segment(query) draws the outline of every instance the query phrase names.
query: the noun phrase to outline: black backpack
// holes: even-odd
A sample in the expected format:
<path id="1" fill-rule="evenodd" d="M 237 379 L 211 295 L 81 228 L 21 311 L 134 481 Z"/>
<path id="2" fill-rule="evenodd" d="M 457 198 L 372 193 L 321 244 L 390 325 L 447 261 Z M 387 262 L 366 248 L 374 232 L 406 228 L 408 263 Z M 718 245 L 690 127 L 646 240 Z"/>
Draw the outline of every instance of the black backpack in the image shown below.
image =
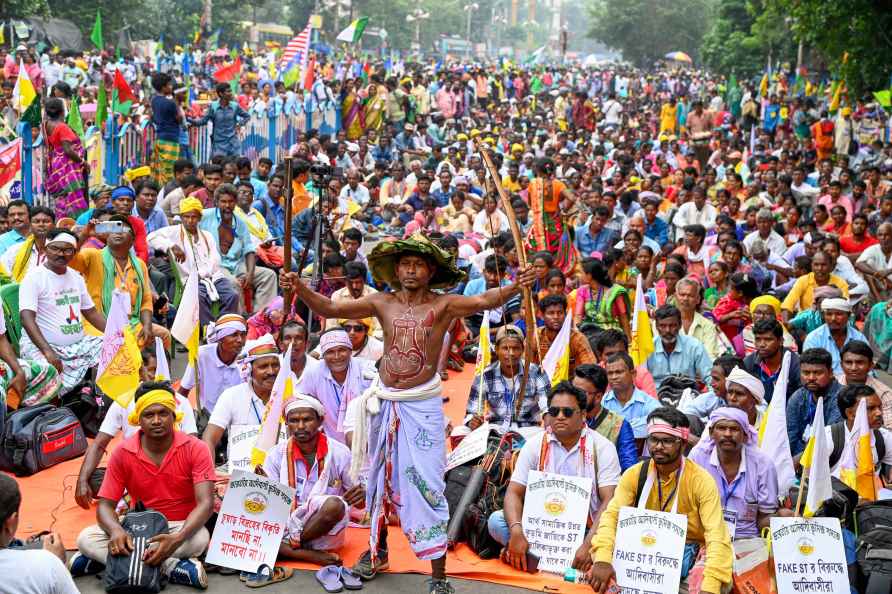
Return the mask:
<path id="1" fill-rule="evenodd" d="M 111 404 L 112 400 L 98 389 L 92 381 L 85 381 L 61 397 L 61 405 L 71 410 L 80 421 L 86 436 L 90 438 L 95 438 Z"/>
<path id="2" fill-rule="evenodd" d="M 149 566 L 144 563 L 143 557 L 149 545 L 149 540 L 159 534 L 165 534 L 169 532 L 168 522 L 164 515 L 154 510 L 142 510 L 141 502 L 135 510 L 127 513 L 121 523 L 122 527 L 133 539 L 133 551 L 128 555 L 108 555 L 105 571 L 105 592 L 121 594 L 156 594 L 165 588 L 167 579 L 162 573 L 161 566 Z"/>
<path id="3" fill-rule="evenodd" d="M 831 425 L 831 436 L 833 448 L 830 455 L 829 462 L 831 469 L 838 463 L 843 451 L 845 443 L 845 430 L 844 421 Z M 874 430 L 874 442 L 877 454 L 877 460 L 881 461 L 884 457 L 886 452 L 886 446 L 885 441 L 880 431 L 878 429 Z"/>
<path id="4" fill-rule="evenodd" d="M 887 594 L 892 591 L 892 501 L 878 501 L 858 506 L 856 513 L 859 534 L 856 553 L 858 562 L 860 591 L 864 594 Z"/>
<path id="5" fill-rule="evenodd" d="M 59 408 L 49 404 L 43 404 L 19 409 L 6 416 L 0 435 L 0 469 L 15 473 L 18 476 L 28 476 L 67 460 L 81 456 L 86 451 L 88 443 L 81 425 L 76 416 L 67 408 Z"/>

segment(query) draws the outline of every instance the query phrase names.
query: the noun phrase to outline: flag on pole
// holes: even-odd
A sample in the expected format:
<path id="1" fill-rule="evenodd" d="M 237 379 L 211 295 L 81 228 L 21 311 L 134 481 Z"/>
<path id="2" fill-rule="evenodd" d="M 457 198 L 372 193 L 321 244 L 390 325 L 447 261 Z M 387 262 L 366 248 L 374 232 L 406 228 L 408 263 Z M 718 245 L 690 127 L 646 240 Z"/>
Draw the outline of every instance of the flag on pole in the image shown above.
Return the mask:
<path id="1" fill-rule="evenodd" d="M 164 346 L 163 341 L 160 337 L 156 336 L 155 341 L 156 373 L 155 371 L 154 381 L 171 381 L 172 379 L 166 354 L 166 350 Z"/>
<path id="2" fill-rule="evenodd" d="M 0 195 L 9 196 L 13 184 L 21 178 L 22 163 L 21 158 L 21 152 L 22 140 L 19 137 L 8 144 L 0 148 Z"/>
<path id="3" fill-rule="evenodd" d="M 522 62 L 523 65 L 528 66 L 537 64 L 541 62 L 544 58 L 546 48 L 545 44 L 534 51 L 527 59 Z"/>
<path id="4" fill-rule="evenodd" d="M 207 44 L 210 50 L 217 50 L 219 47 L 219 42 L 221 30 L 219 27 L 215 32 L 210 35 L 207 40 Z"/>
<path id="5" fill-rule="evenodd" d="M 791 355 L 788 350 L 784 355 L 780 372 L 774 388 L 772 399 L 763 417 L 759 430 L 759 449 L 774 462 L 777 473 L 779 492 L 787 493 L 795 482 L 795 472 L 787 430 L 786 406 L 787 402 L 787 389 Z"/>
<path id="6" fill-rule="evenodd" d="M 79 100 L 77 96 L 72 99 L 67 120 L 67 125 L 77 134 L 79 138 L 83 139 L 84 133 L 83 121 L 81 115 L 79 107 Z"/>
<path id="7" fill-rule="evenodd" d="M 212 76 L 217 82 L 226 83 L 238 78 L 240 74 L 242 65 L 239 56 L 232 63 L 215 71 Z"/>
<path id="8" fill-rule="evenodd" d="M 351 22 L 349 26 L 339 33 L 336 39 L 347 43 L 358 43 L 362 36 L 368 22 L 368 17 L 362 17 Z"/>
<path id="9" fill-rule="evenodd" d="M 876 500 L 877 496 L 875 466 L 871 440 L 872 434 L 867 415 L 867 399 L 861 398 L 858 403 L 851 434 L 847 438 L 840 460 L 839 474 L 840 480 L 858 492 L 860 497 L 869 501 Z"/>
<path id="10" fill-rule="evenodd" d="M 561 381 L 569 379 L 570 338 L 572 329 L 572 316 L 567 312 L 560 330 L 542 360 L 542 370 L 550 377 L 552 387 Z"/>
<path id="11" fill-rule="evenodd" d="M 126 409 L 132 400 L 134 392 L 139 384 L 139 371 L 141 364 L 141 356 L 137 342 L 129 323 L 130 308 L 130 294 L 116 289 L 112 296 L 103 338 L 97 372 L 96 384 L 106 394 L 121 406 Z"/>
<path id="12" fill-rule="evenodd" d="M 824 501 L 830 499 L 833 493 L 829 461 L 830 451 L 824 426 L 823 397 L 820 397 L 817 402 L 816 412 L 812 424 L 812 435 L 800 461 L 803 469 L 808 468 L 807 494 L 803 513 L 803 517 L 813 517 Z"/>
<path id="13" fill-rule="evenodd" d="M 482 416 L 485 406 L 483 374 L 485 370 L 491 363 L 491 355 L 489 311 L 484 311 L 481 325 L 479 333 L 479 337 L 474 376 L 479 383 L 478 392 L 478 414 Z"/>
<path id="14" fill-rule="evenodd" d="M 654 350 L 654 341 L 649 317 L 644 300 L 644 293 L 641 276 L 640 274 L 637 279 L 635 298 L 632 321 L 632 334 L 630 346 L 630 354 L 636 366 L 643 364 Z"/>
<path id="15" fill-rule="evenodd" d="M 20 113 L 25 112 L 32 103 L 37 95 L 35 89 L 23 61 L 20 59 L 17 79 L 13 90 L 12 101 L 12 106 Z"/>
<path id="16" fill-rule="evenodd" d="M 121 114 L 125 116 L 129 115 L 132 106 L 137 100 L 125 78 L 124 78 L 119 69 L 116 69 L 114 74 L 112 98 L 112 111 Z"/>
<path id="17" fill-rule="evenodd" d="M 100 127 L 104 124 L 108 117 L 108 102 L 107 93 L 105 85 L 105 82 L 102 78 L 99 83 L 96 104 L 96 118 L 95 116 L 96 125 Z"/>
<path id="18" fill-rule="evenodd" d="M 188 348 L 188 362 L 194 367 L 197 363 L 200 327 L 199 306 L 199 282 L 197 274 L 191 273 L 183 289 L 183 294 L 173 323 L 170 329 L 172 336 Z"/>
<path id="19" fill-rule="evenodd" d="M 101 16 L 101 11 L 97 8 L 96 18 L 94 24 L 91 34 L 90 39 L 98 50 L 102 51 L 104 47 Z"/>
<path id="20" fill-rule="evenodd" d="M 313 85 L 315 81 L 315 72 L 316 62 L 315 57 L 311 57 L 306 63 L 304 74 L 304 89 L 308 91 L 312 90 Z"/>
<path id="21" fill-rule="evenodd" d="M 287 64 L 293 62 L 300 64 L 305 63 L 309 47 L 309 43 L 311 34 L 311 27 L 309 23 L 306 28 L 289 41 L 284 50 L 280 61 Z"/>
<path id="22" fill-rule="evenodd" d="M 292 379 L 293 375 L 290 364 L 291 358 L 292 345 L 289 344 L 287 352 L 280 356 L 281 365 L 273 385 L 268 403 L 265 409 L 259 433 L 252 449 L 251 460 L 251 468 L 263 464 L 267 451 L 276 444 L 278 437 L 285 404 L 293 395 L 294 388 Z"/>

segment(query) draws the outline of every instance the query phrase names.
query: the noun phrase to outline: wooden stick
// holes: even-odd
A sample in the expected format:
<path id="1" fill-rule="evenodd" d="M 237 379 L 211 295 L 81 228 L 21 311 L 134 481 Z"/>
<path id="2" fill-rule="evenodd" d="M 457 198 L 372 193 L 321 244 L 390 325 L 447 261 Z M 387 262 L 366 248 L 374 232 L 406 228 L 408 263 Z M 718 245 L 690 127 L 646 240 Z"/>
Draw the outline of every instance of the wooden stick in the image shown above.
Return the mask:
<path id="1" fill-rule="evenodd" d="M 804 488 L 808 478 L 804 474 L 804 468 L 803 470 L 803 476 L 800 485 L 794 512 L 794 516 L 800 516 L 800 512 L 803 498 Z"/>
<path id="2" fill-rule="evenodd" d="M 292 236 L 291 232 L 292 224 L 293 177 L 293 158 L 290 156 L 285 156 L 285 193 L 283 243 L 283 250 L 284 254 L 283 269 L 284 273 L 290 272 L 291 268 L 292 248 Z M 283 290 L 283 313 L 286 318 L 291 312 L 291 302 L 292 296 L 290 288 Z"/>

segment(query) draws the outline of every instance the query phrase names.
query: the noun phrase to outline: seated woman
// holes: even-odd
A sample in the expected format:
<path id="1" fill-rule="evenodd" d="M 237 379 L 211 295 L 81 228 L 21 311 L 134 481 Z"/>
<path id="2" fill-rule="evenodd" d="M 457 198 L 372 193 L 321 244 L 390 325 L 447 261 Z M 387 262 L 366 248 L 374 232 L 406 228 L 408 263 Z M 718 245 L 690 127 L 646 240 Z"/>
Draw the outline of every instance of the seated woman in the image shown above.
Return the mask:
<path id="1" fill-rule="evenodd" d="M 583 261 L 583 278 L 586 283 L 578 289 L 574 317 L 574 322 L 578 325 L 584 322 L 593 322 L 603 329 L 616 328 L 631 336 L 631 329 L 630 320 L 631 306 L 627 289 L 611 279 L 603 262 L 599 260 L 587 259 Z"/>

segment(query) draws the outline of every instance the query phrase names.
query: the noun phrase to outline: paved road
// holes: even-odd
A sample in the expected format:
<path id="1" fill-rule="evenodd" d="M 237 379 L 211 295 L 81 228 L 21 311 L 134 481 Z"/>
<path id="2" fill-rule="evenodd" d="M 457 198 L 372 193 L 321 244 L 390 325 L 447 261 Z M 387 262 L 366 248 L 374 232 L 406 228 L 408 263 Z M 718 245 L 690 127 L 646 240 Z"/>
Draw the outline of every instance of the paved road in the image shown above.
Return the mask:
<path id="1" fill-rule="evenodd" d="M 244 592 L 257 591 L 266 594 L 290 594 L 296 591 L 305 592 L 325 592 L 316 581 L 312 571 L 296 571 L 291 580 L 256 590 L 248 588 L 241 583 L 236 576 L 209 575 L 209 592 Z M 372 594 L 427 594 L 427 576 L 413 575 L 383 574 L 371 582 L 366 582 L 363 591 Z M 457 594 L 482 594 L 511 593 L 519 594 L 530 591 L 523 589 L 476 581 L 452 579 L 451 581 L 455 588 Z M 91 576 L 77 579 L 76 584 L 83 594 L 103 594 L 105 590 L 101 581 Z M 173 594 L 182 594 L 195 593 L 195 589 L 179 586 L 168 586 L 164 591 Z"/>

